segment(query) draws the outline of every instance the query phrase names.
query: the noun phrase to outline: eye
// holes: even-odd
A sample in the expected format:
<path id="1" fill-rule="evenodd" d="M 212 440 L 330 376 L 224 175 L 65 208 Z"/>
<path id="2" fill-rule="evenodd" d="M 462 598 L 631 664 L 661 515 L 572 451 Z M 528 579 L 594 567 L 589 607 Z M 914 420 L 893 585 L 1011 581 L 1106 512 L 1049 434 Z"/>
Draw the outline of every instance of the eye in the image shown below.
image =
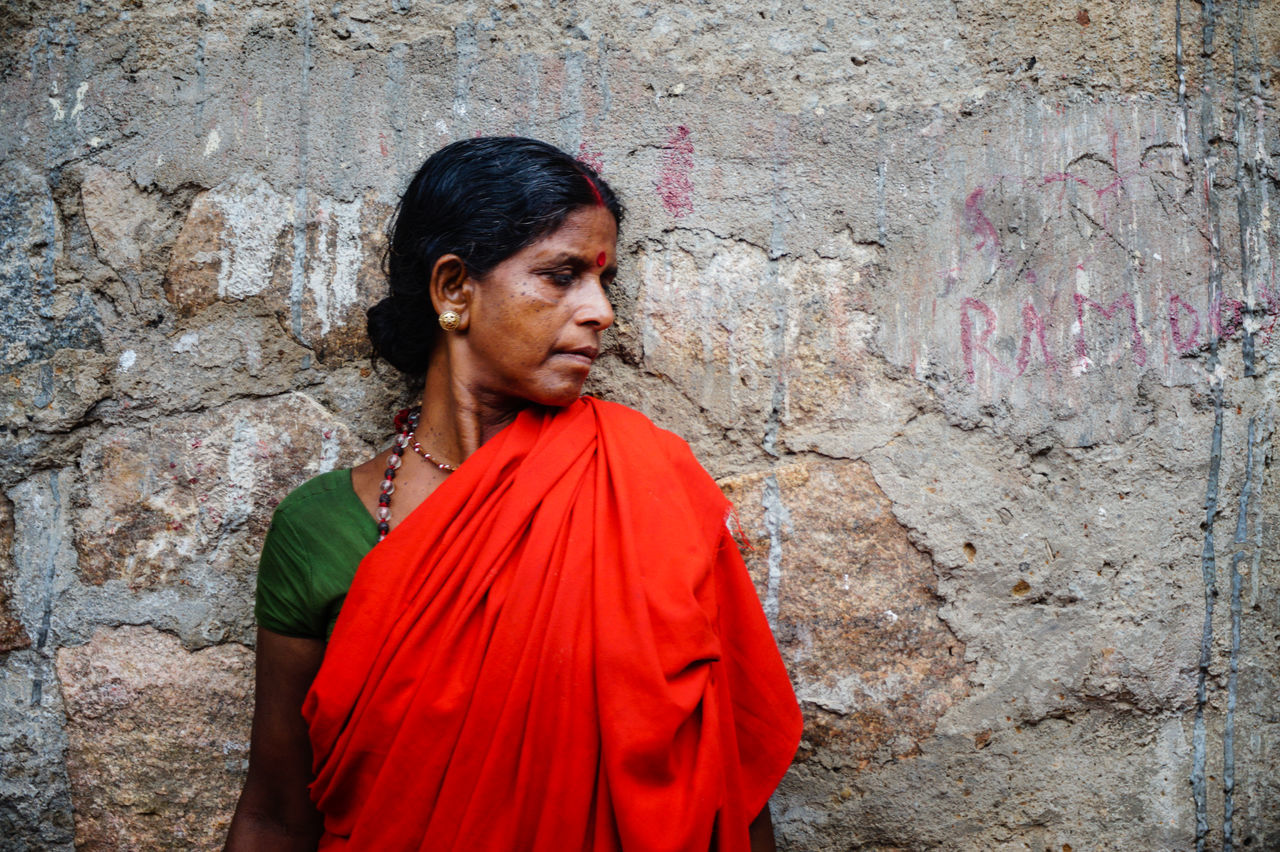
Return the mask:
<path id="1" fill-rule="evenodd" d="M 560 270 L 550 270 L 542 274 L 558 287 L 567 287 L 573 284 L 576 278 L 575 273 L 571 270 L 558 269 Z"/>

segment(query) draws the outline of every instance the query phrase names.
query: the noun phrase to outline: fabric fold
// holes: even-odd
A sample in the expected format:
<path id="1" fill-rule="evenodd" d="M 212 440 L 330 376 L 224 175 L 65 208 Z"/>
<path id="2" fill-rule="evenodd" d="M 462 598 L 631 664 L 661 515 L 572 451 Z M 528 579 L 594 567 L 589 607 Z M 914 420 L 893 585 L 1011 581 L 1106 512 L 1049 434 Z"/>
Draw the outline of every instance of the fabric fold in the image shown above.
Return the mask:
<path id="1" fill-rule="evenodd" d="M 724 522 L 729 505 L 683 441 L 622 406 L 585 398 L 564 409 L 527 411 L 475 453 L 361 562 L 304 709 L 314 753 L 313 798 L 326 819 L 322 848 L 356 850 L 561 850 L 687 852 L 747 850 L 746 826 L 767 800 L 794 754 L 800 731 L 799 710 L 759 601 Z"/>

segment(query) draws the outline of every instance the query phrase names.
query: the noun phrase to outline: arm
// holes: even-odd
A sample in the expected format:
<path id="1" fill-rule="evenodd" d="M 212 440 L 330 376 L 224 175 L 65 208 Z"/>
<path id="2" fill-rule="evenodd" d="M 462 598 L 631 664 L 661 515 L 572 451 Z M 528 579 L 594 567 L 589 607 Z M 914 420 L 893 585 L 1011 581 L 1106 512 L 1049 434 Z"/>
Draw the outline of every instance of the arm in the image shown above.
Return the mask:
<path id="1" fill-rule="evenodd" d="M 322 661 L 325 647 L 323 640 L 288 637 L 259 627 L 257 635 L 255 705 L 251 736 L 248 776 L 230 827 L 225 852 L 254 852 L 261 849 L 272 852 L 315 851 L 322 829 L 322 819 L 309 798 L 308 785 L 312 779 L 312 755 L 306 725 L 301 715 L 302 702 Z"/>
<path id="2" fill-rule="evenodd" d="M 776 847 L 770 811 L 767 802 L 765 806 L 749 826 L 750 852 L 776 852 Z"/>

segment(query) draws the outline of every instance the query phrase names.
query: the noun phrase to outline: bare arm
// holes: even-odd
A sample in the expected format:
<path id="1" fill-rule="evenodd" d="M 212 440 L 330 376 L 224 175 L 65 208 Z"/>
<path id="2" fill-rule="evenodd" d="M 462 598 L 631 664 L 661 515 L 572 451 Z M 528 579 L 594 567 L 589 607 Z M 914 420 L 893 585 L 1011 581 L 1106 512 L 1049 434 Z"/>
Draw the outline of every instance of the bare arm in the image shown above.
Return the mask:
<path id="1" fill-rule="evenodd" d="M 251 736 L 248 776 L 229 829 L 226 852 L 315 852 L 323 824 L 308 795 L 312 756 L 306 726 L 301 714 L 302 702 L 322 661 L 325 645 L 323 640 L 287 637 L 259 627 L 257 635 L 255 705 Z"/>
<path id="2" fill-rule="evenodd" d="M 750 852 L 776 852 L 776 845 L 768 802 L 749 826 Z"/>

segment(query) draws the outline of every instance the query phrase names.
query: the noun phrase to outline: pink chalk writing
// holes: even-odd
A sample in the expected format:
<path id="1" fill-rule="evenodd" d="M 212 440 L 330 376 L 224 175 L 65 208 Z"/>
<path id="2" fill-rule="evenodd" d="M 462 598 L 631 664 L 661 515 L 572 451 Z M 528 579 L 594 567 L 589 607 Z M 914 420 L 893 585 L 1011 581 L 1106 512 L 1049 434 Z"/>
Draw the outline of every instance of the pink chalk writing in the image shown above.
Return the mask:
<path id="1" fill-rule="evenodd" d="M 1180 354 L 1185 354 L 1196 347 L 1198 334 L 1200 330 L 1200 319 L 1197 311 L 1177 294 L 1171 294 L 1169 302 L 1169 309 L 1168 316 L 1172 338 L 1176 351 Z M 1189 333 L 1185 333 L 1180 316 L 1183 312 L 1188 313 L 1193 324 Z"/>
<path id="2" fill-rule="evenodd" d="M 966 224 L 975 235 L 981 238 L 975 249 L 980 250 L 990 242 L 992 250 L 999 250 L 999 241 L 997 231 L 981 208 L 981 203 L 986 190 L 982 187 L 978 187 L 972 191 L 966 199 L 964 207 L 964 216 Z"/>
<path id="3" fill-rule="evenodd" d="M 667 211 L 676 218 L 680 218 L 693 212 L 693 188 L 691 175 L 694 164 L 694 148 L 688 128 L 682 125 L 672 131 L 664 147 L 660 177 L 657 187 L 658 195 Z"/>
<path id="4" fill-rule="evenodd" d="M 997 316 L 993 309 L 978 299 L 967 297 L 962 301 L 960 310 L 961 344 L 968 383 L 975 383 L 974 352 L 979 352 L 985 355 L 992 367 L 999 372 L 1009 373 L 1008 369 L 986 345 L 996 328 Z M 970 310 L 978 311 L 984 316 L 985 326 L 977 342 L 973 341 L 973 324 L 969 314 Z"/>
<path id="5" fill-rule="evenodd" d="M 1023 326 L 1023 333 L 1017 357 L 1017 375 L 1022 375 L 1026 370 L 1030 362 L 1031 355 L 1032 333 L 1037 337 L 1042 357 L 1051 370 L 1056 370 L 1057 366 L 1050 354 L 1045 337 L 1045 323 L 1029 299 L 1024 305 L 1022 310 Z"/>
<path id="6" fill-rule="evenodd" d="M 978 369 L 988 369 L 997 374 L 1017 377 L 1025 374 L 1038 354 L 1050 371 L 1058 372 L 1060 365 L 1051 347 L 1053 299 L 1043 315 L 1028 298 L 1020 308 L 1020 341 L 1013 365 L 1006 364 L 991 348 L 1000 320 L 995 309 L 976 297 L 964 297 L 959 306 L 960 343 L 966 381 L 974 385 Z M 1092 363 L 1090 331 L 1098 326 L 1094 316 L 1114 321 L 1123 316 L 1128 334 L 1132 362 L 1139 367 L 1145 366 L 1150 358 L 1132 294 L 1122 293 L 1106 306 L 1077 292 L 1073 296 L 1075 311 L 1073 349 L 1077 364 L 1084 367 Z M 1202 337 L 1205 325 L 1199 310 L 1179 294 L 1169 294 L 1166 309 L 1168 339 L 1174 352 L 1181 356 L 1196 351 L 1205 341 Z M 1208 324 L 1219 332 L 1220 339 L 1227 340 L 1243 331 L 1247 306 L 1239 299 L 1222 299 L 1209 313 Z M 1265 286 L 1260 288 L 1260 309 L 1264 316 L 1257 333 L 1258 342 L 1269 341 L 1280 316 L 1280 294 L 1271 292 Z M 975 315 L 981 317 L 982 328 L 975 332 Z"/>
<path id="7" fill-rule="evenodd" d="M 1145 366 L 1147 359 L 1147 351 L 1138 324 L 1135 306 L 1132 297 L 1126 293 L 1121 295 L 1111 303 L 1109 307 L 1105 307 L 1077 292 L 1075 296 L 1077 332 L 1075 343 L 1075 355 L 1081 359 L 1088 359 L 1088 347 L 1085 340 L 1085 308 L 1088 307 L 1102 314 L 1107 319 L 1112 319 L 1118 308 L 1126 308 L 1131 336 L 1131 348 L 1133 361 L 1138 366 Z"/>
<path id="8" fill-rule="evenodd" d="M 939 270 L 932 310 L 948 304 L 958 322 L 965 380 L 972 385 L 980 378 L 1029 376 L 1032 381 L 1065 372 L 1080 378 L 1097 366 L 1144 368 L 1159 360 L 1167 371 L 1176 359 L 1196 356 L 1208 343 L 1252 335 L 1256 347 L 1273 339 L 1280 321 L 1280 294 L 1273 267 L 1233 293 L 1241 298 L 1216 297 L 1207 305 L 1196 297 L 1202 291 L 1172 284 L 1182 281 L 1162 256 L 1160 243 L 1139 226 L 1143 210 L 1159 216 L 1147 179 L 1159 190 L 1166 176 L 1148 171 L 1157 159 L 1123 163 L 1118 133 L 1110 130 L 1110 156 L 1089 153 L 1076 158 L 1065 170 L 1028 177 L 996 174 L 964 195 L 962 209 L 952 211 L 962 237 Z M 1001 310 L 972 295 L 965 296 L 966 281 Z M 1128 272 L 1122 279 L 1111 273 L 1122 265 Z M 1105 274 L 1089 277 L 1088 266 L 1097 267 Z"/>
<path id="9" fill-rule="evenodd" d="M 1215 334 L 1220 338 L 1229 338 L 1242 328 L 1243 322 L 1243 316 L 1245 305 L 1243 301 L 1235 299 L 1222 300 L 1220 294 L 1216 297 L 1219 303 L 1218 310 L 1210 312 L 1211 325 Z M 1223 314 L 1226 313 L 1225 322 Z"/>
<path id="10" fill-rule="evenodd" d="M 1049 369 L 1056 371 L 1058 367 L 1050 351 L 1046 337 L 1046 323 L 1029 299 L 1022 307 L 1022 335 L 1016 360 L 1016 372 L 1003 363 L 986 345 L 996 329 L 997 321 L 996 311 L 980 300 L 970 297 L 963 299 L 960 310 L 961 344 L 967 381 L 974 384 L 976 373 L 974 359 L 975 353 L 982 355 L 996 372 L 1021 376 L 1029 367 L 1033 352 L 1033 345 L 1037 344 L 1042 358 Z M 973 340 L 973 322 L 969 311 L 976 311 L 984 317 L 984 327 L 977 340 Z"/>

